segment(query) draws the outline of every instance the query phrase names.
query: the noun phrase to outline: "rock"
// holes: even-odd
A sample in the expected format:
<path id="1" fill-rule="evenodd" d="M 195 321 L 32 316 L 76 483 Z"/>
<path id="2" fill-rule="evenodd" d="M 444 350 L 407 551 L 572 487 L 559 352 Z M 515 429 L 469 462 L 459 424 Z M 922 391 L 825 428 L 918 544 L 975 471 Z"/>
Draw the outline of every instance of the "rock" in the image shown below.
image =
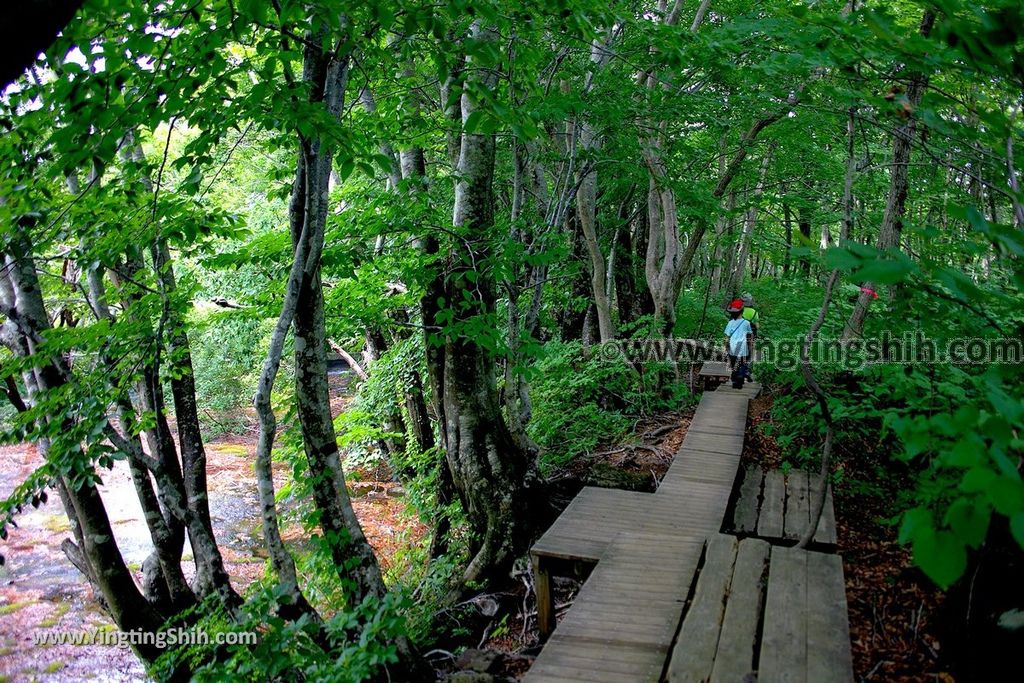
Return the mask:
<path id="1" fill-rule="evenodd" d="M 458 658 L 455 663 L 458 668 L 465 671 L 484 672 L 488 672 L 492 671 L 498 659 L 498 654 L 494 652 L 474 649 L 466 649 Z"/>
<path id="2" fill-rule="evenodd" d="M 395 498 L 405 497 L 406 493 L 405 489 L 400 486 L 395 486 L 387 489 L 387 495 L 391 497 L 397 497 Z"/>
<path id="3" fill-rule="evenodd" d="M 365 496 L 375 491 L 378 487 L 376 483 L 372 482 L 349 482 L 350 497 L 356 497 L 356 498 Z"/>

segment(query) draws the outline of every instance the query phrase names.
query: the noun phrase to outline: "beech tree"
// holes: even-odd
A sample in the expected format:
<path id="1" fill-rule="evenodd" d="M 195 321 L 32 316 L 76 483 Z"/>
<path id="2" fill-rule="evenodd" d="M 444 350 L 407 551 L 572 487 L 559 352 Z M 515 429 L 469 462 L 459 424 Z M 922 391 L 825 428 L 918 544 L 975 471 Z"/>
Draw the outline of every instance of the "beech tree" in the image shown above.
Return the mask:
<path id="1" fill-rule="evenodd" d="M 479 591 L 501 590 L 568 494 L 561 467 L 622 439 L 659 409 L 677 413 L 693 389 L 648 359 L 611 362 L 591 343 L 717 335 L 721 300 L 752 289 L 763 302 L 768 334 L 857 340 L 921 326 L 942 340 L 969 332 L 1003 340 L 1020 337 L 1021 32 L 1019 3 L 899 0 L 894 3 L 592 2 L 588 0 L 329 3 L 316 0 L 111 2 L 67 3 L 47 18 L 0 99 L 0 376 L 11 407 L 1 414 L 4 443 L 36 443 L 39 466 L 0 506 L 0 527 L 8 534 L 23 507 L 58 497 L 71 525 L 64 550 L 119 629 L 157 632 L 179 623 L 261 633 L 254 648 L 138 653 L 157 678 L 266 678 L 416 680 L 439 624 Z M 1019 444 L 1021 384 L 1017 365 L 828 369 L 802 356 L 800 369 L 765 368 L 802 465 L 822 466 L 815 509 L 853 431 L 886 442 L 913 488 L 892 512 L 917 564 L 944 588 L 981 563 L 976 550 L 1024 544 Z M 256 424 L 252 461 L 268 571 L 250 586 L 229 574 L 207 477 L 212 390 L 231 383 L 233 416 Z M 403 545 L 401 571 L 373 552 L 346 480 L 368 462 L 400 483 L 430 539 Z M 153 549 L 136 578 L 118 546 L 99 485 L 116 466 L 130 475 Z M 334 352 L 358 368 L 342 410 L 328 367 Z M 206 339 L 210 307 L 256 332 Z M 246 368 L 226 367 L 234 346 L 243 346 Z"/>

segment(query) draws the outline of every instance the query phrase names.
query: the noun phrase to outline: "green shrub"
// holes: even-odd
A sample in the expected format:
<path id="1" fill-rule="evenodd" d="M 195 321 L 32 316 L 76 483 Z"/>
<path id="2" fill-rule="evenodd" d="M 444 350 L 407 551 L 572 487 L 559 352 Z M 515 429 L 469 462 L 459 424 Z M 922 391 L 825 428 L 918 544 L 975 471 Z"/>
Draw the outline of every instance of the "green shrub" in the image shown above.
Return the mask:
<path id="1" fill-rule="evenodd" d="M 621 359 L 607 359 L 598 354 L 590 354 L 579 342 L 548 342 L 531 373 L 532 420 L 527 427 L 528 434 L 542 449 L 542 469 L 563 464 L 575 456 L 592 450 L 600 444 L 620 439 L 630 432 L 637 418 L 659 410 L 680 409 L 690 398 L 684 386 L 659 386 L 653 366 L 645 367 L 642 375 Z"/>
<path id="2" fill-rule="evenodd" d="M 238 311 L 198 314 L 190 333 L 190 337 L 198 403 L 201 408 L 217 412 L 228 412 L 248 406 L 251 402 L 263 359 L 263 353 L 273 322 L 257 319 Z"/>

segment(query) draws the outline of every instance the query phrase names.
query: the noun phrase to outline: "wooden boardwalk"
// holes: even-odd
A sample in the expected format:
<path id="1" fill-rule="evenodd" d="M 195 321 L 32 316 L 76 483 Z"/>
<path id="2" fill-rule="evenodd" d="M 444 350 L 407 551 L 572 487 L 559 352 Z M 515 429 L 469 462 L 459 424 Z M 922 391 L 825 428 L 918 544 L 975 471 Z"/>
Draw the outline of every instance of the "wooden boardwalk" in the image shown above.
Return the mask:
<path id="1" fill-rule="evenodd" d="M 660 681 L 707 537 L 720 531 L 739 464 L 749 399 L 756 395 L 760 385 L 751 382 L 739 391 L 726 386 L 704 394 L 681 446 L 655 494 L 586 487 L 530 551 L 536 576 L 539 625 L 546 636 L 555 626 L 549 570 L 555 562 L 569 560 L 598 563 L 525 679 L 535 683 L 556 683 L 565 681 L 622 682 Z"/>
<path id="2" fill-rule="evenodd" d="M 699 572 L 692 600 L 685 613 L 667 671 L 668 683 L 736 683 L 747 680 L 819 683 L 848 682 L 853 680 L 842 563 L 839 556 L 770 545 L 764 540 L 752 538 L 740 540 L 733 536 L 717 535 L 710 537 L 704 562 Z"/>
<path id="3" fill-rule="evenodd" d="M 531 550 L 536 583 L 538 622 L 542 636 L 551 636 L 524 680 L 533 683 L 621 683 L 783 681 L 810 683 L 852 683 L 853 678 L 841 558 L 771 545 L 755 535 L 789 543 L 807 528 L 810 478 L 804 472 L 764 472 L 755 468 L 744 470 L 739 496 L 730 519 L 725 519 L 742 452 L 749 400 L 758 394 L 759 384 L 749 383 L 740 391 L 727 384 L 703 395 L 674 461 L 654 494 L 590 487 L 584 488 Z M 597 563 L 556 629 L 550 572 L 568 562 Z M 830 498 L 815 542 L 826 545 L 835 543 L 835 525 Z M 747 538 L 720 534 L 723 526 Z"/>
<path id="4" fill-rule="evenodd" d="M 771 540 L 782 539 L 796 542 L 801 538 L 809 524 L 816 477 L 800 470 L 793 470 L 786 474 L 780 471 L 765 472 L 759 467 L 750 466 L 744 469 L 738 497 L 731 520 L 727 520 L 724 530 L 743 536 L 755 536 Z M 831 487 L 827 492 L 824 507 L 813 541 L 816 546 L 834 547 L 836 543 L 836 526 Z"/>

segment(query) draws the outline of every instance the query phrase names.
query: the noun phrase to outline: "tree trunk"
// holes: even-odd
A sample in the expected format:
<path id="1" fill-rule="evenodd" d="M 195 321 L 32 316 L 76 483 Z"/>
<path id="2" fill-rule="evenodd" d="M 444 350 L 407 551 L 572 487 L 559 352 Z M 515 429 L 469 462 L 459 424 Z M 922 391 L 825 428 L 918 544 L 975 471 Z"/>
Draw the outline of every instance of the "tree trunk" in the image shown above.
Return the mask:
<path id="1" fill-rule="evenodd" d="M 165 619 L 140 593 L 120 553 L 103 503 L 92 479 L 96 475 L 90 464 L 72 486 L 70 479 L 61 478 L 75 522 L 79 525 L 81 550 L 112 617 L 121 630 L 157 631 Z M 4 312 L 17 329 L 27 351 L 33 356 L 46 353 L 41 344 L 50 325 L 38 281 L 30 241 L 22 234 L 15 233 L 8 238 L 6 264 L 9 292 L 13 294 L 13 301 L 4 301 Z M 63 358 L 43 358 L 36 367 L 34 374 L 40 392 L 58 391 L 67 384 L 69 372 Z M 138 645 L 136 651 L 144 660 L 153 661 L 162 653 L 156 646 Z M 44 441 L 39 444 L 45 458 L 50 444 Z"/>
<path id="2" fill-rule="evenodd" d="M 793 246 L 792 213 L 789 204 L 784 202 L 783 207 L 785 249 L 783 269 L 783 276 L 788 277 L 791 267 L 791 253 Z"/>
<path id="3" fill-rule="evenodd" d="M 590 121 L 582 121 L 579 125 L 579 135 L 578 144 L 583 153 L 585 165 L 577 180 L 579 187 L 577 193 L 577 215 L 590 263 L 591 287 L 601 343 L 615 339 L 616 332 L 612 318 L 612 296 L 607 284 L 608 280 L 605 260 L 597 232 L 597 173 L 594 167 L 596 160 L 593 155 L 601 149 L 601 140 Z M 584 95 L 591 89 L 595 72 L 602 68 L 610 59 L 610 46 L 613 39 L 612 31 L 608 31 L 605 39 L 592 40 L 590 60 L 591 66 L 584 88 Z"/>
<path id="4" fill-rule="evenodd" d="M 756 227 L 758 210 L 758 202 L 762 196 L 768 169 L 773 149 L 769 148 L 762 162 L 757 182 L 752 195 L 748 200 L 751 204 L 744 213 L 743 226 L 737 259 L 730 284 L 731 292 L 738 292 L 742 287 L 753 234 Z"/>
<path id="5" fill-rule="evenodd" d="M 908 109 L 906 122 L 897 128 L 894 135 L 892 167 L 886 205 L 876 244 L 879 251 L 899 247 L 909 185 L 909 164 L 911 156 L 911 148 L 917 124 L 916 111 L 929 81 L 928 73 L 916 72 L 910 75 L 906 96 Z M 874 298 L 875 283 L 865 282 L 861 286 L 861 292 L 844 330 L 843 339 L 852 339 L 861 336 L 870 305 Z M 930 35 L 936 16 L 933 10 L 926 9 L 919 28 L 920 35 L 926 38 Z"/>
<path id="6" fill-rule="evenodd" d="M 802 236 L 802 247 L 807 247 L 811 242 L 811 233 L 812 229 L 811 218 L 811 211 L 809 207 L 802 205 L 798 207 L 798 227 L 799 231 Z M 810 276 L 810 261 L 809 256 L 805 255 L 799 259 L 801 269 L 805 276 Z"/>
<path id="7" fill-rule="evenodd" d="M 473 557 L 463 576 L 465 582 L 487 579 L 508 567 L 526 548 L 533 530 L 535 499 L 532 490 L 538 483 L 534 460 L 515 443 L 502 415 L 496 385 L 494 355 L 469 336 L 445 334 L 443 366 L 431 371 L 442 378 L 445 446 L 453 483 L 475 535 L 472 545 Z M 449 260 L 447 273 L 439 273 L 435 287 L 443 291 L 445 300 L 455 307 L 450 313 L 455 324 L 493 313 L 495 306 L 494 286 L 488 273 L 474 270 L 474 264 L 490 257 L 489 232 L 493 222 L 493 183 L 495 144 L 493 135 L 462 132 L 457 169 L 453 226 L 463 236 L 462 249 Z M 472 73 L 478 87 L 493 88 L 497 75 L 485 64 L 478 64 Z M 461 110 L 463 126 L 478 107 L 470 92 L 462 93 Z M 497 36 L 477 21 L 471 26 L 471 39 L 492 42 Z"/>

